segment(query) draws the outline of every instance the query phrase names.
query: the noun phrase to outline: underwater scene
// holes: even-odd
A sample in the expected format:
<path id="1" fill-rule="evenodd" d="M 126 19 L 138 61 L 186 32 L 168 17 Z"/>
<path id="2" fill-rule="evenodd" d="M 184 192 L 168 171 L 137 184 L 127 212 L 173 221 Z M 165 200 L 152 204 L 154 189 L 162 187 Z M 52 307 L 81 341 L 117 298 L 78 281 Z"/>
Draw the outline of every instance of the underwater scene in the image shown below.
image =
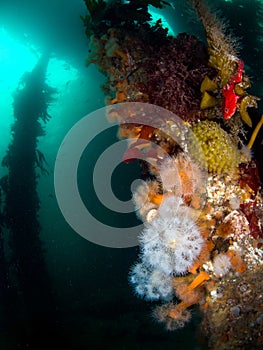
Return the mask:
<path id="1" fill-rule="evenodd" d="M 263 349 L 263 126 L 263 1 L 258 0 L 15 0 L 0 0 L 0 132 L 0 350 L 72 349 L 153 350 L 161 349 L 196 350 Z"/>

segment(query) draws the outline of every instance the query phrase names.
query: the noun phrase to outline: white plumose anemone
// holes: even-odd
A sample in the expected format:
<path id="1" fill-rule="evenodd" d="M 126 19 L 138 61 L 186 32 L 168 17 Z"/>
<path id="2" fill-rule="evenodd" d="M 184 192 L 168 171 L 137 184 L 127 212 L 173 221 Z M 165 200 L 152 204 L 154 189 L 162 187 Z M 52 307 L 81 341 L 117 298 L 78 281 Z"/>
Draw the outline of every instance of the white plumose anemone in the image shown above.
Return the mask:
<path id="1" fill-rule="evenodd" d="M 225 275 L 230 271 L 231 265 L 231 260 L 229 256 L 225 253 L 220 253 L 214 258 L 213 263 L 214 274 L 219 277 L 221 277 Z"/>
<path id="2" fill-rule="evenodd" d="M 157 269 L 154 270 L 140 262 L 133 266 L 130 272 L 129 280 L 132 285 L 134 285 L 136 294 L 141 297 L 147 300 L 159 300 L 168 301 L 172 299 L 173 295 L 173 281 L 172 276 L 166 276 Z"/>
<path id="3" fill-rule="evenodd" d="M 163 188 L 167 191 L 172 192 L 177 196 L 192 196 L 198 192 L 203 193 L 205 188 L 206 174 L 201 169 L 188 155 L 180 153 L 176 158 L 170 157 L 164 158 L 160 164 L 159 171 L 159 180 L 162 184 Z"/>
<path id="4" fill-rule="evenodd" d="M 165 275 L 181 275 L 186 273 L 200 253 L 204 241 L 201 235 L 198 227 L 194 220 L 191 218 L 190 209 L 183 204 L 180 198 L 173 196 L 169 196 L 163 200 L 159 210 L 159 215 L 146 225 L 139 238 L 142 252 L 141 258 L 144 265 L 148 266 L 152 269 L 157 269 Z"/>

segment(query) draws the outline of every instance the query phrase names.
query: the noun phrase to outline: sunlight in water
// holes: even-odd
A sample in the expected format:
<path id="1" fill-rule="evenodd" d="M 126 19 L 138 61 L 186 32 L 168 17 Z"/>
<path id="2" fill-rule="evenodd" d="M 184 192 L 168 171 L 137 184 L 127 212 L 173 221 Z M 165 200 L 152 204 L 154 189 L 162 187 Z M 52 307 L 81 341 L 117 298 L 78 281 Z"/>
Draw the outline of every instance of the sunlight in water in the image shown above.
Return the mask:
<path id="1" fill-rule="evenodd" d="M 161 19 L 162 27 L 168 29 L 168 35 L 175 36 L 176 34 L 168 22 L 164 15 L 160 14 L 161 10 L 158 10 L 158 13 L 155 7 L 149 6 L 149 13 L 151 14 L 152 18 L 151 24 L 155 24 L 157 20 Z"/>
<path id="2" fill-rule="evenodd" d="M 25 39 L 25 43 L 11 36 L 5 28 L 0 28 L 0 92 L 1 96 L 0 103 L 1 112 L 0 125 L 1 134 L 0 143 L 0 159 L 2 159 L 6 152 L 11 136 L 10 127 L 13 122 L 13 94 L 23 74 L 32 70 L 41 56 L 42 50 Z M 67 89 L 70 83 L 78 78 L 78 70 L 64 60 L 56 58 L 51 53 L 51 57 L 48 68 L 46 79 L 47 84 L 55 88 L 59 87 L 58 94 Z M 0 177 L 3 169 L 0 168 Z"/>
<path id="3" fill-rule="evenodd" d="M 0 83 L 0 89 L 12 89 L 16 86 L 21 75 L 26 71 L 31 70 L 34 66 L 37 60 L 37 50 L 33 47 L 27 47 L 17 40 L 11 37 L 6 29 L 2 28 L 0 30 L 0 74 L 1 78 Z"/>

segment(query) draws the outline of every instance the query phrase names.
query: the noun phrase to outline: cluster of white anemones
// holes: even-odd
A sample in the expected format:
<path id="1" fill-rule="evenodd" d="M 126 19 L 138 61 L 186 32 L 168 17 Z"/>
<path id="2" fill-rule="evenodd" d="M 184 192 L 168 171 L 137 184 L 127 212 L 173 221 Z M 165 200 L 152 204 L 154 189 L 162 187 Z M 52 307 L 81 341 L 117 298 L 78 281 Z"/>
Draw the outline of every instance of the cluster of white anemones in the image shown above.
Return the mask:
<path id="1" fill-rule="evenodd" d="M 183 204 L 183 200 L 179 197 L 171 195 L 164 199 L 158 210 L 158 214 L 151 221 L 146 223 L 144 228 L 139 238 L 141 251 L 140 260 L 132 269 L 130 275 L 130 282 L 135 286 L 135 290 L 138 295 L 149 300 L 158 300 L 156 299 L 168 300 L 172 297 L 173 291 L 172 280 L 174 275 L 182 275 L 188 272 L 188 268 L 190 268 L 200 253 L 204 241 L 197 225 L 191 216 L 191 212 L 189 208 Z"/>
<path id="2" fill-rule="evenodd" d="M 206 175 L 197 164 L 196 165 L 188 155 L 183 153 L 179 153 L 176 157 L 168 157 L 164 158 L 160 164 L 159 171 L 159 180 L 162 184 L 162 186 L 165 191 L 172 192 L 177 196 L 191 196 L 196 193 L 204 190 L 204 186 L 206 179 Z"/>

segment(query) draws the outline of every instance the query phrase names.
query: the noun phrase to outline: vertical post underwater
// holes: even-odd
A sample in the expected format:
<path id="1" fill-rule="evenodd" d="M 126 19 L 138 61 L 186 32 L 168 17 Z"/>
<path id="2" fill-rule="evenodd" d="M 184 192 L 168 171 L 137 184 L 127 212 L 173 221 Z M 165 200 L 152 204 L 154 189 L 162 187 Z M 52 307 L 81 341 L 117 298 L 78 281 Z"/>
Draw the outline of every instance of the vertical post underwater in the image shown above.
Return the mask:
<path id="1" fill-rule="evenodd" d="M 14 94 L 13 108 L 14 112 L 14 123 L 11 128 L 12 138 L 6 155 L 1 164 L 7 167 L 8 173 L 2 181 L 3 203 L 1 217 L 5 227 L 5 237 L 0 236 L 0 242 L 1 258 L 8 254 L 5 265 L 1 265 L 1 270 L 6 266 L 6 273 L 2 270 L 1 275 L 5 273 L 12 292 L 8 307 L 8 332 L 10 336 L 7 342 L 18 344 L 23 348 L 27 346 L 31 348 L 45 348 L 55 342 L 51 339 L 55 331 L 55 303 L 51 285 L 46 266 L 43 244 L 40 238 L 41 228 L 38 214 L 40 207 L 40 202 L 37 191 L 38 179 L 40 175 L 38 169 L 45 173 L 45 156 L 37 149 L 38 137 L 45 135 L 41 120 L 44 124 L 51 118 L 47 111 L 55 90 L 47 85 L 45 81 L 49 58 L 49 53 L 45 53 L 40 58 L 33 70 L 23 75 Z"/>

